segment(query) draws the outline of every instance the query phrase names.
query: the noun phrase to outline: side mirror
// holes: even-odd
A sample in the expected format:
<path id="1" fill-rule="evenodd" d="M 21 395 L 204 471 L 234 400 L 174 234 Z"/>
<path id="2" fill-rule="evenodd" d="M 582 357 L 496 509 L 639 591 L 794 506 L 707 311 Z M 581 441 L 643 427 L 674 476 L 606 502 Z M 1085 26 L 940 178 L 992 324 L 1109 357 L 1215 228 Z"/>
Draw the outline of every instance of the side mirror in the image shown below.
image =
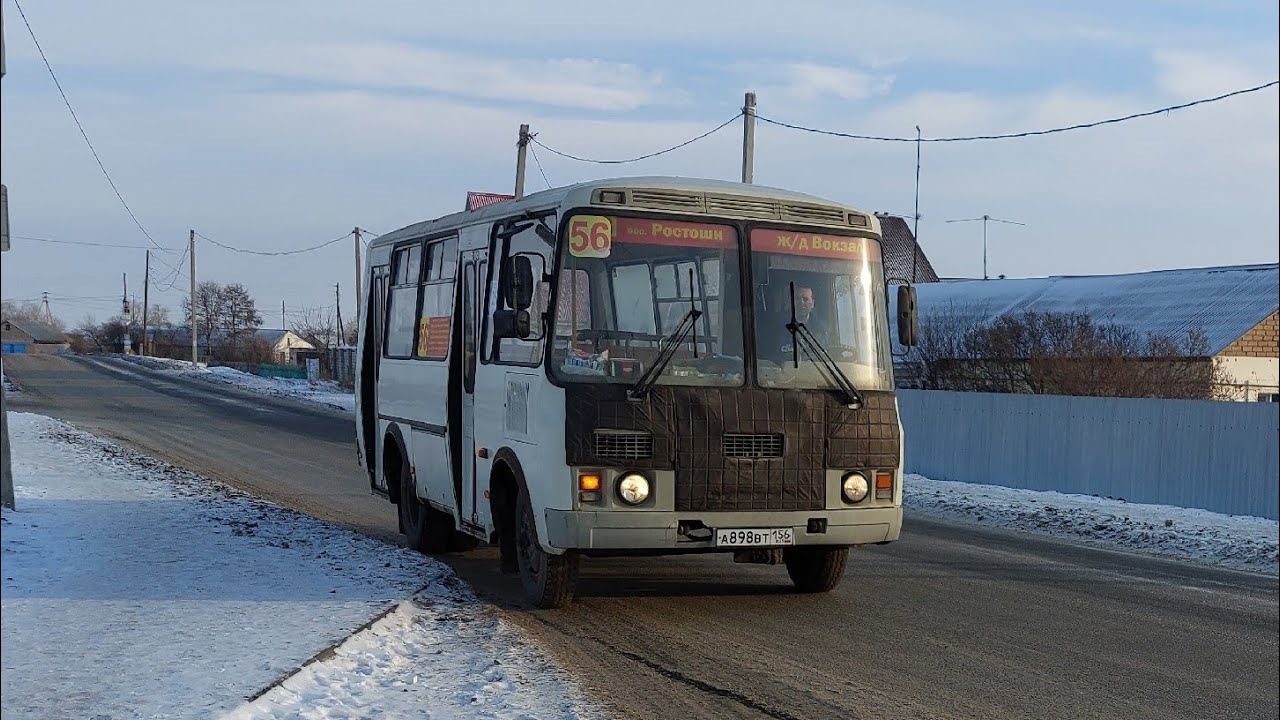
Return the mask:
<path id="1" fill-rule="evenodd" d="M 916 299 L 916 289 L 908 285 L 900 285 L 897 289 L 897 324 L 899 344 L 908 347 L 914 347 L 918 341 L 918 321 Z"/>
<path id="2" fill-rule="evenodd" d="M 534 280 L 531 260 L 527 255 L 519 254 L 508 258 L 505 275 L 505 285 L 504 292 L 507 306 L 516 310 L 527 310 L 532 304 L 534 293 Z"/>
<path id="3" fill-rule="evenodd" d="M 505 309 L 494 312 L 493 325 L 496 338 L 511 338 L 528 339 L 532 334 L 532 322 L 531 313 L 526 309 L 513 310 Z"/>

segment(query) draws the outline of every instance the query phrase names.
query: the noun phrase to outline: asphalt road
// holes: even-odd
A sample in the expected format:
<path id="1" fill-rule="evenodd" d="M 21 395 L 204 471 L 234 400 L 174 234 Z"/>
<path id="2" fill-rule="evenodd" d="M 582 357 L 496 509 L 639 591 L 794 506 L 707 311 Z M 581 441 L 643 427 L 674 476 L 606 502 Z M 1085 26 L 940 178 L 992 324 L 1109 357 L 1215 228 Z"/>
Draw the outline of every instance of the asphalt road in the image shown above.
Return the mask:
<path id="1" fill-rule="evenodd" d="M 532 611 L 520 605 L 518 581 L 497 573 L 494 552 L 487 549 L 445 559 L 510 621 L 575 674 L 585 691 L 613 717 L 656 718 L 1280 718 L 1280 603 L 1276 579 L 1089 548 L 1020 534 L 908 518 L 900 542 L 855 552 L 843 586 L 829 595 L 793 595 L 783 568 L 734 564 L 725 556 L 585 560 L 579 602 L 564 610 Z M 116 361 L 6 356 L 4 369 L 23 391 L 8 407 L 58 417 L 185 467 L 376 537 L 398 543 L 393 506 L 367 494 L 365 478 L 356 466 L 351 419 L 306 403 L 255 396 L 193 380 L 164 377 Z"/>

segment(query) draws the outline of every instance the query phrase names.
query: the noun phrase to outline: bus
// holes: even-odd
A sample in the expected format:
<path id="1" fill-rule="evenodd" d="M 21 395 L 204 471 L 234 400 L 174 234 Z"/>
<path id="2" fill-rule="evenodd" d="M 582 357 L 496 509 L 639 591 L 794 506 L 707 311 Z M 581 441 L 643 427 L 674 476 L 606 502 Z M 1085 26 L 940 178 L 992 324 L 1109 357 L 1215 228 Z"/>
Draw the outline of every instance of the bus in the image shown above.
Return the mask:
<path id="1" fill-rule="evenodd" d="M 502 573 L 518 574 L 530 603 L 557 608 L 573 601 L 581 557 L 729 552 L 735 561 L 783 565 L 798 592 L 828 592 L 842 580 L 850 547 L 895 541 L 902 525 L 902 431 L 895 394 L 879 220 L 874 214 L 795 192 L 727 182 L 656 177 L 602 180 L 546 191 L 417 224 L 380 236 L 367 247 L 357 359 L 356 416 L 358 453 L 372 492 L 394 503 L 408 545 L 430 555 L 496 544 Z M 915 335 L 914 288 L 900 286 L 897 322 L 899 342 L 910 345 Z"/>

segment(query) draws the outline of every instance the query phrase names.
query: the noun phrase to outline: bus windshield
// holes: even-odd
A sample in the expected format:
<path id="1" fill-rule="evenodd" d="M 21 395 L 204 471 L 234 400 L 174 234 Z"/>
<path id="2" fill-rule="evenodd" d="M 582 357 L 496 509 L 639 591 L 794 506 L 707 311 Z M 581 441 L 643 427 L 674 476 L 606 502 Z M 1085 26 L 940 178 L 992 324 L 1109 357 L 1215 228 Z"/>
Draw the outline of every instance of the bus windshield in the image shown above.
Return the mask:
<path id="1" fill-rule="evenodd" d="M 577 214 L 568 220 L 568 235 L 561 248 L 560 271 L 550 361 L 552 374 L 563 382 L 635 383 L 653 364 L 667 342 L 679 343 L 656 379 L 656 384 L 734 386 L 744 383 L 744 350 L 737 233 L 731 226 L 666 220 Z M 692 323 L 681 339 L 677 330 Z"/>
<path id="2" fill-rule="evenodd" d="M 893 388 L 885 312 L 884 284 L 879 242 L 871 239 L 787 230 L 758 228 L 751 230 L 752 271 L 756 286 L 754 294 L 758 381 L 762 387 L 825 388 L 835 384 L 817 351 L 787 328 L 793 318 L 805 328 L 857 390 L 889 390 Z"/>

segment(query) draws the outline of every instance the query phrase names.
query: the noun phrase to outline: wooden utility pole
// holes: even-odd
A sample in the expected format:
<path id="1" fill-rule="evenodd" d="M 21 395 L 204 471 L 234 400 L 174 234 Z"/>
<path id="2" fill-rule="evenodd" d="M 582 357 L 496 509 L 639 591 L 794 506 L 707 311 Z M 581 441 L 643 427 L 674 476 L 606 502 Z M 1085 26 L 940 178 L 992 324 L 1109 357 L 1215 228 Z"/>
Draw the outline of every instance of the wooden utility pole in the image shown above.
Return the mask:
<path id="1" fill-rule="evenodd" d="M 750 185 L 753 181 L 754 152 L 756 117 L 756 96 L 754 92 L 746 92 L 743 109 L 744 126 L 742 172 L 742 183 Z"/>
<path id="2" fill-rule="evenodd" d="M 335 308 L 337 320 L 337 328 L 336 345 L 340 346 L 344 344 L 344 333 L 343 322 L 341 313 L 340 294 L 340 283 L 335 283 Z"/>
<path id="3" fill-rule="evenodd" d="M 515 189 L 515 198 L 522 198 L 524 195 L 526 164 L 527 148 L 529 140 L 529 124 L 521 124 L 519 132 L 517 162 Z"/>
<path id="4" fill-rule="evenodd" d="M 191 346 L 191 360 L 193 369 L 197 366 L 198 358 L 196 313 L 196 257 L 195 232 L 192 228 L 189 237 L 189 250 L 190 264 L 189 268 L 190 280 L 190 324 Z"/>
<path id="5" fill-rule="evenodd" d="M 143 322 L 143 332 L 140 353 L 144 357 L 148 355 L 148 349 L 149 331 L 148 327 L 149 291 L 149 278 L 150 250 L 146 250 L 146 262 L 144 268 L 144 294 L 142 314 Z"/>
<path id="6" fill-rule="evenodd" d="M 362 231 L 357 225 L 353 230 L 355 240 L 354 244 L 355 248 L 355 308 L 358 333 L 362 315 L 360 311 L 360 304 L 363 296 L 362 291 L 361 263 L 362 245 Z"/>

